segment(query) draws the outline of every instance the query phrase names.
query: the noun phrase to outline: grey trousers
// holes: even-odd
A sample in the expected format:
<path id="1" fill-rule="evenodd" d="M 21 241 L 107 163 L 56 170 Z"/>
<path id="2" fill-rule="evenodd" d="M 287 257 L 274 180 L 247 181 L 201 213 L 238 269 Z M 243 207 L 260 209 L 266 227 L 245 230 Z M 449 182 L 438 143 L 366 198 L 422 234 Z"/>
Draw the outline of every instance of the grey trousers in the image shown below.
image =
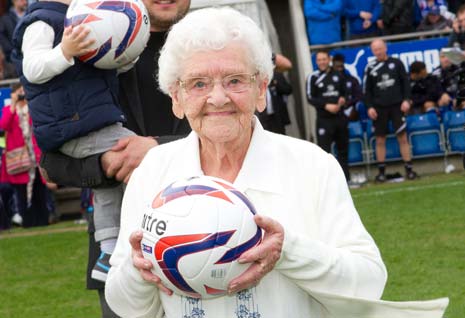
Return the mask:
<path id="1" fill-rule="evenodd" d="M 125 186 L 122 182 L 120 185 L 111 188 L 93 189 L 94 197 L 94 208 L 95 240 L 98 242 L 106 239 L 117 238 L 119 233 L 121 204 Z M 71 140 L 62 145 L 59 152 L 74 158 L 82 158 L 108 151 L 121 138 L 135 135 L 133 132 L 123 127 L 121 123 L 117 123 L 103 128 L 99 130 L 92 132 L 85 136 Z"/>

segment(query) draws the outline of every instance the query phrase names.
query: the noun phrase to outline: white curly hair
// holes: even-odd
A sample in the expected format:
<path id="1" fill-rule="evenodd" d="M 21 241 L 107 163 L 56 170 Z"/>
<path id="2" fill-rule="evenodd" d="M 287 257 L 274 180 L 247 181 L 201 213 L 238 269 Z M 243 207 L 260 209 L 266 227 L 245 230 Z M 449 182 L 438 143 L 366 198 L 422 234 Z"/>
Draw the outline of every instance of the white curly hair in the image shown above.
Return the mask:
<path id="1" fill-rule="evenodd" d="M 168 34 L 166 41 L 160 53 L 158 79 L 160 89 L 167 94 L 180 77 L 182 71 L 181 67 L 186 59 L 194 53 L 199 51 L 220 50 L 232 43 L 239 43 L 248 49 L 251 63 L 262 77 L 271 80 L 273 73 L 272 52 L 269 44 L 263 32 L 252 19 L 229 7 L 209 8 L 197 10 L 190 13 L 172 27 Z"/>

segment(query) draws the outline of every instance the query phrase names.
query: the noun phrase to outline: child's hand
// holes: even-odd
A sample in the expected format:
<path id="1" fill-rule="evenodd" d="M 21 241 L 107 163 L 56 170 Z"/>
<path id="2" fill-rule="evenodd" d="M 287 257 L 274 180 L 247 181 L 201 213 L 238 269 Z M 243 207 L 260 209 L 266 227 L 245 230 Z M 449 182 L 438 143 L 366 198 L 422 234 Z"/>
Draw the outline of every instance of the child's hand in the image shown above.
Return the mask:
<path id="1" fill-rule="evenodd" d="M 85 39 L 91 30 L 80 25 L 75 27 L 70 26 L 64 29 L 64 31 L 61 43 L 61 47 L 64 55 L 67 60 L 71 60 L 73 57 L 82 55 L 89 52 L 92 49 L 88 48 L 95 42 L 95 39 Z"/>

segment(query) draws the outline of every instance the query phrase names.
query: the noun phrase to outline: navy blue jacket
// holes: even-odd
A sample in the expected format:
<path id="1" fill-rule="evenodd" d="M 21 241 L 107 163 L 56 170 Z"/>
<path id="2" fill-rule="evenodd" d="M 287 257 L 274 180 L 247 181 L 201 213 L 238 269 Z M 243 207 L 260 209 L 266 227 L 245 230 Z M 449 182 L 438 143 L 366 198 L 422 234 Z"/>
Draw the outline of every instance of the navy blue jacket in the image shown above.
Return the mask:
<path id="1" fill-rule="evenodd" d="M 114 123 L 125 121 L 124 115 L 117 105 L 118 84 L 115 70 L 102 70 L 83 63 L 76 59 L 74 65 L 44 84 L 31 84 L 24 76 L 22 70 L 22 54 L 21 49 L 23 35 L 28 25 L 40 20 L 48 24 L 55 30 L 54 47 L 60 43 L 62 37 L 66 12 L 68 6 L 59 2 L 43 2 L 37 2 L 30 6 L 25 16 L 19 21 L 13 36 L 14 51 L 12 57 L 16 65 L 21 82 L 25 89 L 31 116 L 33 123 L 34 133 L 40 148 L 44 151 L 56 150 L 65 142 L 87 134 Z"/>

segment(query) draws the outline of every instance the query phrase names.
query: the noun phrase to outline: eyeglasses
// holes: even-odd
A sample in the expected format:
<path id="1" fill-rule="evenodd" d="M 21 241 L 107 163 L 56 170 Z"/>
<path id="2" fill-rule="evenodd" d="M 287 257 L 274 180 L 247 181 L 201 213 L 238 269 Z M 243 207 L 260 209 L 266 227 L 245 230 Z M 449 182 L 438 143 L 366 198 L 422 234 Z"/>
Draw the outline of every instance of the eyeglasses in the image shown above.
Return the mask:
<path id="1" fill-rule="evenodd" d="M 221 84 L 224 90 L 228 93 L 240 93 L 245 91 L 250 88 L 252 83 L 256 81 L 256 77 L 258 73 L 253 74 L 243 73 L 233 74 L 225 76 L 221 80 Z M 204 96 L 212 91 L 216 81 L 209 77 L 193 77 L 191 78 L 187 78 L 183 80 L 179 79 L 178 81 L 179 85 L 183 88 L 186 93 L 191 96 Z"/>

